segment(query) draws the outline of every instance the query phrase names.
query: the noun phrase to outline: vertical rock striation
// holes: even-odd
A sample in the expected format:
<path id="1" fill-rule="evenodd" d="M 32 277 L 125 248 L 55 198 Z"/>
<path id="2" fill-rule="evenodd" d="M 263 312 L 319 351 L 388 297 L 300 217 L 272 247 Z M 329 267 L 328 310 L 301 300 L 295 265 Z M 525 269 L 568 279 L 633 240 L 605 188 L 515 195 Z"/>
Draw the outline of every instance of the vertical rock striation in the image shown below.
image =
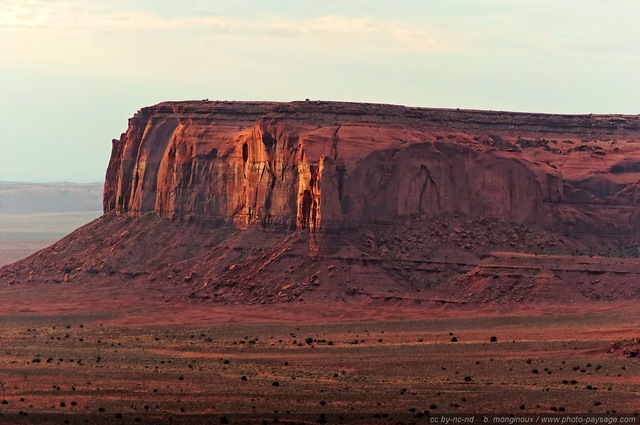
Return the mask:
<path id="1" fill-rule="evenodd" d="M 191 102 L 166 102 L 140 110 L 129 122 L 129 127 L 119 140 L 115 140 L 105 182 L 104 210 L 135 216 L 151 212 L 167 218 L 208 220 L 242 227 L 253 225 L 286 228 L 330 229 L 362 223 L 390 222 L 409 215 L 453 212 L 475 217 L 493 217 L 519 223 L 540 223 L 551 226 L 584 225 L 636 226 L 635 198 L 626 195 L 640 178 L 639 169 L 617 166 L 640 140 L 640 120 L 638 116 L 555 115 L 414 108 L 385 105 L 315 102 L 272 103 L 264 102 Z M 594 180 L 592 175 L 605 170 L 604 164 L 611 164 L 616 179 Z M 602 192 L 612 187 L 622 189 L 620 195 Z M 578 166 L 587 154 L 590 162 L 580 164 L 592 172 L 586 173 Z"/>
<path id="2" fill-rule="evenodd" d="M 86 289 L 94 300 L 96 291 L 124 290 L 135 301 L 141 293 L 164 303 L 181 298 L 194 302 L 228 302 L 248 304 L 325 301 L 444 305 L 535 302 L 564 304 L 638 300 L 640 289 L 640 116 L 602 115 L 558 115 L 414 108 L 396 106 L 326 102 L 164 102 L 141 110 L 129 122 L 128 130 L 114 142 L 104 190 L 104 215 L 50 247 L 12 265 L 0 268 L 0 285 L 55 283 L 53 291 Z"/>

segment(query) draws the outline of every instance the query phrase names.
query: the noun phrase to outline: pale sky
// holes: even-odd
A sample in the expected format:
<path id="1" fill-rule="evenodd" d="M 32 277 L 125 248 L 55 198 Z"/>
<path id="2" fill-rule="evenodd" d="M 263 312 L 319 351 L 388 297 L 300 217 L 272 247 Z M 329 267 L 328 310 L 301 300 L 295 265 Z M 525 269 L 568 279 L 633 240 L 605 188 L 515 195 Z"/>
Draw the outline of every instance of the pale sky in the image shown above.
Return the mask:
<path id="1" fill-rule="evenodd" d="M 640 0 L 625 0 L 184 0 L 0 0 L 0 180 L 89 182 L 103 180 L 111 148 L 111 140 L 126 130 L 127 119 L 142 107 L 166 100 L 204 99 L 285 101 L 311 99 L 388 103 L 418 106 L 562 113 L 640 113 Z"/>

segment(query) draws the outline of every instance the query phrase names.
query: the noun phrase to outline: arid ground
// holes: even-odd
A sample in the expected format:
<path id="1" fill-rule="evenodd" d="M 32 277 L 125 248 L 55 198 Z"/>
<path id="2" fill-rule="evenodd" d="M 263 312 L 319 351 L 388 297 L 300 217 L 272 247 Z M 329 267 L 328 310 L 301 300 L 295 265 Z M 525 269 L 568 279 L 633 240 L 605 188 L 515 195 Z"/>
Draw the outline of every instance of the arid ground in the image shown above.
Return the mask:
<path id="1" fill-rule="evenodd" d="M 120 139 L 113 140 L 102 200 L 104 215 L 27 258 L 0 268 L 0 424 L 224 424 L 303 423 L 382 424 L 541 423 L 554 418 L 561 424 L 633 424 L 640 416 L 640 146 L 640 117 L 633 115 L 562 115 L 438 109 L 338 102 L 222 102 L 207 101 L 163 102 L 136 112 Z M 31 224 L 20 241 L 55 240 L 61 236 L 40 234 Z M 13 235 L 17 226 L 5 221 L 0 237 Z M 52 231 L 54 223 L 44 220 L 42 229 Z"/>
<path id="2" fill-rule="evenodd" d="M 467 416 L 471 414 L 555 415 L 588 414 L 637 417 L 640 407 L 640 364 L 637 354 L 640 320 L 633 305 L 601 305 L 600 310 L 563 312 L 561 306 L 511 311 L 404 306 L 284 304 L 251 306 L 127 301 L 133 299 L 136 288 L 126 287 L 107 298 L 106 288 L 87 288 L 82 285 L 49 284 L 0 289 L 0 382 L 1 388 L 0 423 L 24 424 L 121 424 L 312 423 L 427 423 L 440 415 Z M 36 302 L 46 296 L 48 303 Z"/>

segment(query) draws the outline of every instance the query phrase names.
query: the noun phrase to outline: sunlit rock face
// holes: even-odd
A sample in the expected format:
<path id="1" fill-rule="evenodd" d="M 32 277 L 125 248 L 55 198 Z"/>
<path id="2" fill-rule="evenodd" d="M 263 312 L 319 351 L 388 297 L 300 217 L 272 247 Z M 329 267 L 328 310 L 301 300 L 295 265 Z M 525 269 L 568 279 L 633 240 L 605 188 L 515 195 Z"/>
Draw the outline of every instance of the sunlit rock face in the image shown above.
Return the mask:
<path id="1" fill-rule="evenodd" d="M 413 108 L 399 106 L 306 101 L 289 103 L 196 101 L 168 102 L 142 109 L 130 120 L 128 130 L 114 142 L 104 190 L 104 215 L 45 249 L 17 263 L 0 268 L 0 285 L 53 284 L 74 293 L 83 286 L 93 300 L 97 294 L 123 290 L 162 302 L 262 304 L 286 302 L 361 303 L 373 308 L 377 305 L 463 306 L 493 304 L 501 306 L 531 304 L 593 305 L 600 302 L 632 302 L 640 299 L 640 218 L 640 116 L 609 115 L 561 115 Z"/>
<path id="2" fill-rule="evenodd" d="M 610 227 L 638 227 L 638 183 L 640 176 L 640 116 L 602 115 L 562 115 L 414 108 L 400 106 L 308 101 L 287 103 L 190 101 L 161 103 L 138 111 L 119 140 L 115 140 L 105 182 L 104 210 L 133 216 L 152 212 L 167 218 L 205 220 L 245 227 L 254 225 L 290 229 L 337 229 L 364 223 L 394 222 L 412 215 L 453 213 L 561 228 Z"/>

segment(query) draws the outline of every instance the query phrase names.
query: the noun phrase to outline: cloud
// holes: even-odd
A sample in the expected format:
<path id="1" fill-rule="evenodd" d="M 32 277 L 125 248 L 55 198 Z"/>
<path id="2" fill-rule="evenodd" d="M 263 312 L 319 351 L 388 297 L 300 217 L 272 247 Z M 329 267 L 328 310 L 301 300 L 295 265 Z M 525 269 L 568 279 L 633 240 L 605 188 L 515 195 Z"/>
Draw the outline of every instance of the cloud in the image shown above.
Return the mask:
<path id="1" fill-rule="evenodd" d="M 437 35 L 438 31 L 434 29 L 428 31 L 423 27 L 408 22 L 388 21 L 365 16 L 356 16 L 330 15 L 303 20 L 292 20 L 284 17 L 272 16 L 264 18 L 257 23 L 257 29 L 261 34 L 291 38 L 303 37 L 307 39 L 320 39 L 329 38 L 337 42 L 336 46 L 347 45 L 351 42 L 365 43 L 374 49 L 384 48 L 397 49 L 401 51 L 428 52 L 444 51 L 450 45 L 443 39 L 439 39 Z"/>
<path id="2" fill-rule="evenodd" d="M 141 29 L 175 27 L 176 23 L 169 19 L 163 19 L 145 11 L 130 10 L 123 12 L 114 11 L 85 0 L 0 0 L 0 28 L 5 29 L 77 30 Z"/>
<path id="3" fill-rule="evenodd" d="M 313 8 L 295 16 L 291 13 L 257 6 L 249 13 L 221 14 L 219 7 L 198 10 L 174 6 L 169 12 L 161 1 L 144 9 L 138 6 L 143 3 L 119 0 L 0 0 L 0 56 L 11 58 L 6 66 L 15 69 L 36 69 L 83 74 L 117 75 L 127 78 L 134 76 L 144 79 L 172 76 L 183 79 L 207 78 L 209 72 L 237 74 L 239 69 L 255 70 L 260 63 L 260 76 L 272 68 L 281 73 L 312 69 L 311 74 L 321 66 L 343 70 L 356 68 L 363 72 L 378 72 L 402 66 L 410 76 L 417 68 L 427 74 L 437 69 L 447 69 L 446 74 L 467 75 L 472 82 L 476 75 L 468 70 L 491 69 L 493 75 L 518 64 L 527 64 L 527 69 L 547 71 L 551 65 L 560 70 L 566 62 L 579 63 L 584 70 L 595 62 L 620 63 L 622 70 L 639 57 L 636 43 L 639 33 L 635 21 L 603 6 L 599 13 L 573 8 L 574 0 L 567 5 L 544 0 L 544 7 L 530 0 L 463 0 L 465 8 L 443 3 L 436 6 L 417 6 L 404 1 L 404 12 L 385 14 L 372 9 L 350 15 L 345 8 L 341 13 L 317 14 L 322 8 Z"/>
<path id="4" fill-rule="evenodd" d="M 424 26 L 401 21 L 392 22 L 382 19 L 364 16 L 325 15 L 302 19 L 296 19 L 282 15 L 260 15 L 247 18 L 234 18 L 222 15 L 182 16 L 163 17 L 148 10 L 117 10 L 84 0 L 0 0 L 0 30 L 97 31 L 140 31 L 157 30 L 198 32 L 212 37 L 233 38 L 240 40 L 249 40 L 257 37 L 278 39 L 299 40 L 321 43 L 336 42 L 336 49 L 355 43 L 367 46 L 372 49 L 398 49 L 402 51 L 435 52 L 445 50 L 450 44 L 439 38 L 436 29 L 427 30 Z"/>

